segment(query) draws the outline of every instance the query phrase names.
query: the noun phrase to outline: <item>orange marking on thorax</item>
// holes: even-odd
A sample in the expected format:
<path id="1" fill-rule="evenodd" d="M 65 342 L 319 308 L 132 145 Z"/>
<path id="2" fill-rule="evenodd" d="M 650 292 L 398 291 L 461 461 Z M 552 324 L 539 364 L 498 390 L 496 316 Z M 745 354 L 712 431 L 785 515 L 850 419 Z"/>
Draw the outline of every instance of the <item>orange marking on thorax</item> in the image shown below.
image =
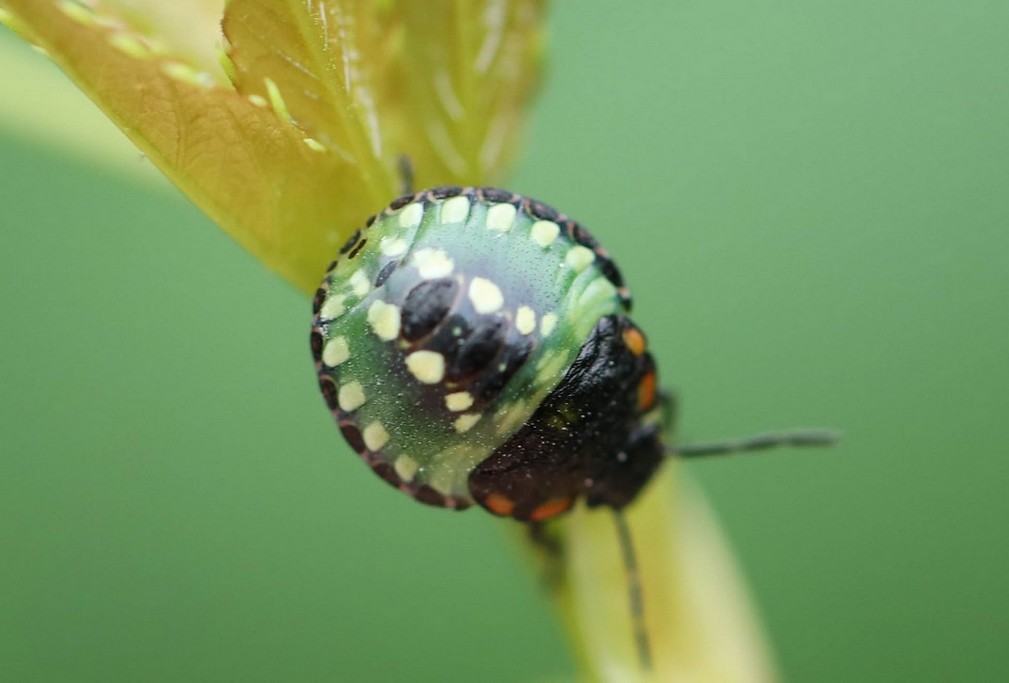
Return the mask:
<path id="1" fill-rule="evenodd" d="M 570 498 L 554 498 L 543 503 L 532 511 L 530 517 L 531 521 L 544 521 L 560 514 L 568 510 L 573 502 Z"/>
<path id="2" fill-rule="evenodd" d="M 638 387 L 637 394 L 638 404 L 639 411 L 647 411 L 654 405 L 656 397 L 656 376 L 655 372 L 649 372 L 642 377 Z"/>
<path id="3" fill-rule="evenodd" d="M 631 352 L 636 356 L 640 356 L 644 354 L 647 347 L 647 343 L 642 333 L 635 327 L 629 327 L 622 332 L 624 342 Z"/>
<path id="4" fill-rule="evenodd" d="M 486 507 L 496 514 L 504 516 L 509 516 L 513 512 L 515 505 L 514 501 L 503 495 L 498 493 L 489 493 L 484 502 Z"/>

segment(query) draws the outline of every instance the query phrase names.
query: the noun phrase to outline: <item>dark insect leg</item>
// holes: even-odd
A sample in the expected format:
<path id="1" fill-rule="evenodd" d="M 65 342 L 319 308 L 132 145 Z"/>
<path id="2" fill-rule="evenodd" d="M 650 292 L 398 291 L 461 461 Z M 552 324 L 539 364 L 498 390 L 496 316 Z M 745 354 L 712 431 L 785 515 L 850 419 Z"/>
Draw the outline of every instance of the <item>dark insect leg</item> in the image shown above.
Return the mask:
<path id="1" fill-rule="evenodd" d="M 614 518 L 628 580 L 628 594 L 635 639 L 640 663 L 643 669 L 647 671 L 651 669 L 651 653 L 649 639 L 645 623 L 644 604 L 640 573 L 629 527 L 623 513 L 619 510 L 613 509 Z"/>
<path id="2" fill-rule="evenodd" d="M 404 154 L 397 157 L 397 169 L 400 175 L 401 191 L 402 195 L 410 195 L 414 193 L 414 172 L 412 164 L 409 157 Z"/>
<path id="3" fill-rule="evenodd" d="M 835 431 L 810 429 L 761 434 L 749 437 L 707 443 L 680 445 L 671 449 L 671 454 L 683 458 L 691 458 L 747 452 L 760 451 L 783 446 L 798 447 L 820 447 L 832 445 L 840 439 L 840 435 Z"/>

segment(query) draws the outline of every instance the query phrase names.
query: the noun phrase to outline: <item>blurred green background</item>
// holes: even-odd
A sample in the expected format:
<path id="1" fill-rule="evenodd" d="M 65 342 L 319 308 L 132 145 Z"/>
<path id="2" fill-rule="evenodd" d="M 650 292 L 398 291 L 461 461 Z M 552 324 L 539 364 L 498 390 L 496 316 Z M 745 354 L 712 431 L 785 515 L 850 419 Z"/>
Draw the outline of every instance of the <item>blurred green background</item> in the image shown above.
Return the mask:
<path id="1" fill-rule="evenodd" d="M 740 558 L 787 681 L 975 681 L 1003 679 L 1009 671 L 1009 495 L 1009 72 L 1009 3 L 982 0 L 678 1 L 649 3 L 557 3 L 551 16 L 549 71 L 513 188 L 550 202 L 588 225 L 619 258 L 665 377 L 683 396 L 681 431 L 686 438 L 706 438 L 795 425 L 838 426 L 847 436 L 837 451 L 694 463 L 686 467 L 708 493 Z M 317 393 L 307 347 L 308 305 L 177 195 L 145 180 L 139 157 L 110 171 L 55 145 L 74 130 L 62 129 L 0 127 L 0 278 L 4 309 L 0 349 L 0 679 L 13 681 L 550 680 L 570 678 L 570 659 L 532 576 L 496 519 L 424 508 L 380 483 L 342 443 Z M 0 48 L 34 63 L 42 60 L 5 33 Z"/>

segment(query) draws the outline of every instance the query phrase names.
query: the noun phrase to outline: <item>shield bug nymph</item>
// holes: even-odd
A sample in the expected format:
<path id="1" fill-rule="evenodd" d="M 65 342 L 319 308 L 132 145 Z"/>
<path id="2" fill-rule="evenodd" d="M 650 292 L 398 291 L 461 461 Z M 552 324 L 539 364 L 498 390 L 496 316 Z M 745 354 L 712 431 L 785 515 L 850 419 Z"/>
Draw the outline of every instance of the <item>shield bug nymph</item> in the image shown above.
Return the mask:
<path id="1" fill-rule="evenodd" d="M 698 446 L 674 446 L 665 441 L 674 416 L 674 398 L 660 388 L 656 365 L 643 332 L 630 320 L 631 296 L 613 259 L 584 227 L 541 202 L 495 188 L 438 187 L 398 198 L 352 235 L 328 270 L 315 298 L 311 345 L 322 393 L 346 440 L 382 479 L 423 503 L 461 510 L 476 504 L 494 514 L 537 525 L 568 511 L 578 501 L 619 511 L 634 500 L 668 456 L 690 457 L 784 445 L 819 446 L 834 440 L 828 431 L 795 431 Z M 632 604 L 641 612 L 630 534 L 618 513 L 618 527 L 631 579 Z M 638 637 L 643 662 L 648 660 L 647 641 L 642 630 Z"/>

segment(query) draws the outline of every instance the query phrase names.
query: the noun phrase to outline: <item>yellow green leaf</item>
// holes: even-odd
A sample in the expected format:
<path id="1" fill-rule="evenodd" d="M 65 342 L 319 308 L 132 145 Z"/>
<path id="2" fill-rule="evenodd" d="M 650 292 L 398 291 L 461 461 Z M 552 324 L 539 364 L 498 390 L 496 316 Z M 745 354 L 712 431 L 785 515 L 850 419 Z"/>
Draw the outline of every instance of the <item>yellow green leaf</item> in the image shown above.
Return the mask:
<path id="1" fill-rule="evenodd" d="M 230 46 L 228 52 L 234 65 L 235 85 L 242 94 L 270 103 L 276 113 L 304 132 L 315 147 L 351 166 L 356 177 L 353 187 L 333 188 L 329 190 L 351 197 L 362 191 L 371 198 L 370 206 L 363 206 L 356 220 L 361 221 L 394 198 L 397 188 L 393 175 L 394 157 L 386 146 L 378 111 L 386 109 L 376 100 L 375 67 L 379 62 L 383 21 L 376 3 L 336 0 L 323 3 L 258 0 L 230 0 L 222 25 Z"/>
<path id="2" fill-rule="evenodd" d="M 502 170 L 507 167 L 516 149 L 524 115 L 539 77 L 545 1 L 541 0 L 491 0 L 484 2 L 394 0 L 393 5 L 403 28 L 402 57 L 398 62 L 397 95 L 402 98 L 403 120 L 398 128 L 400 148 L 416 161 L 418 182 L 422 186 L 437 184 L 499 184 Z"/>
<path id="3" fill-rule="evenodd" d="M 180 189 L 250 251 L 306 292 L 314 291 L 319 276 L 350 228 L 376 209 L 359 190 L 363 186 L 354 166 L 326 151 L 320 151 L 305 142 L 305 134 L 275 112 L 219 83 L 209 72 L 200 71 L 100 3 L 85 4 L 69 1 L 8 0 L 7 7 L 14 20 L 30 27 L 33 38 Z"/>
<path id="4" fill-rule="evenodd" d="M 219 62 L 220 52 L 223 46 L 220 23 L 224 7 L 224 0 L 172 0 L 168 2 L 156 0 L 104 0 L 104 6 L 115 16 L 120 17 L 141 33 L 160 43 L 165 51 L 183 60 L 195 69 L 212 75 L 216 81 L 222 84 L 227 83 L 227 77 Z"/>
<path id="5" fill-rule="evenodd" d="M 289 0 L 183 0 L 0 0 L 3 20 L 45 50 L 175 184 L 252 253 L 307 293 L 314 290 L 321 273 L 348 233 L 397 194 L 396 157 L 406 154 L 415 168 L 417 185 L 498 183 L 516 147 L 526 109 L 539 75 L 543 0 L 386 0 L 381 2 Z M 634 644 L 624 565 L 610 515 L 578 509 L 554 526 L 563 536 L 566 555 L 559 601 L 586 675 L 596 680 L 764 681 L 772 678 L 735 575 L 703 505 L 665 480 L 655 482 L 627 512 L 641 565 L 647 622 L 655 665 L 651 673 L 642 672 Z"/>

